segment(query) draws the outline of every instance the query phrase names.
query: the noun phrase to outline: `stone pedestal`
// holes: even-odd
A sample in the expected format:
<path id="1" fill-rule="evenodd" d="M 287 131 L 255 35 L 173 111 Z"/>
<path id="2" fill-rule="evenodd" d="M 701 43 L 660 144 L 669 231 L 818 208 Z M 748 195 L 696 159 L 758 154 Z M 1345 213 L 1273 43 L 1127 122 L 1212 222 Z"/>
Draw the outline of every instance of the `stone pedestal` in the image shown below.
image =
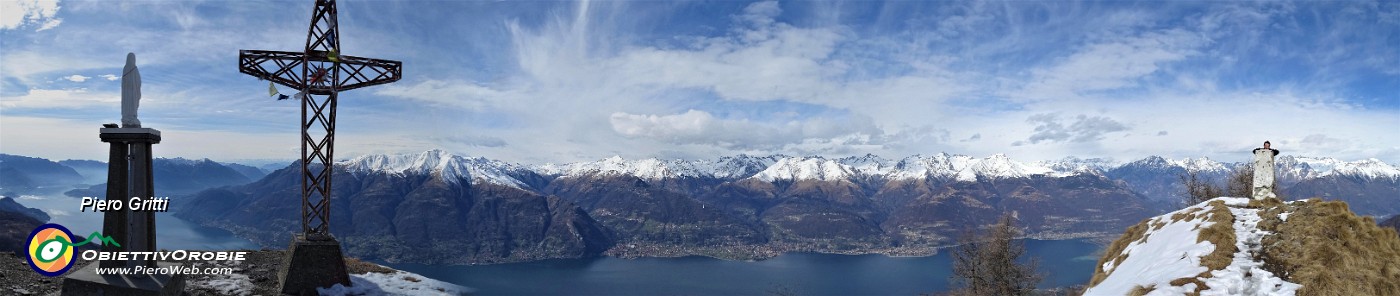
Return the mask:
<path id="1" fill-rule="evenodd" d="M 124 205 L 122 210 L 104 212 L 103 234 L 112 237 L 120 247 L 104 245 L 102 251 L 114 252 L 119 251 L 128 251 L 137 252 L 158 250 L 155 238 L 154 212 L 135 212 L 130 210 L 129 199 L 135 196 L 144 199 L 155 198 L 152 167 L 152 145 L 161 142 L 161 135 L 159 131 L 151 128 L 101 128 L 100 133 L 101 141 L 110 143 L 109 165 L 106 197 L 107 201 L 120 200 Z M 109 261 L 101 261 L 101 268 L 138 266 L 155 267 L 154 260 L 134 261 Z"/>
<path id="2" fill-rule="evenodd" d="M 132 197 L 147 199 L 155 197 L 152 167 L 152 145 L 161 142 L 161 136 L 158 130 L 147 128 L 101 128 L 100 133 L 101 140 L 110 144 L 106 201 L 122 201 L 123 209 L 104 211 L 102 234 L 111 238 L 117 244 L 102 244 L 102 252 L 147 252 L 158 251 L 156 243 L 154 213 L 147 211 L 131 211 L 129 202 Z M 165 274 L 101 275 L 96 273 L 97 268 L 128 268 L 133 271 L 135 267 L 152 268 L 173 266 L 177 263 L 148 260 L 104 260 L 89 264 L 65 277 L 62 288 L 62 295 L 179 295 L 184 287 L 184 275 Z"/>
<path id="3" fill-rule="evenodd" d="M 283 294 L 300 295 L 317 295 L 316 288 L 324 288 L 339 284 L 346 286 L 351 285 L 339 242 L 333 236 L 322 234 L 296 234 L 285 256 L 278 275 L 279 279 L 278 291 Z"/>
<path id="4" fill-rule="evenodd" d="M 71 273 L 64 278 L 62 284 L 62 295 L 104 295 L 108 296 L 147 295 L 182 295 L 185 287 L 186 276 L 182 274 L 102 275 L 98 275 L 95 270 L 101 265 L 95 261 Z M 179 265 L 181 263 L 167 262 L 157 262 L 153 266 L 166 268 Z"/>

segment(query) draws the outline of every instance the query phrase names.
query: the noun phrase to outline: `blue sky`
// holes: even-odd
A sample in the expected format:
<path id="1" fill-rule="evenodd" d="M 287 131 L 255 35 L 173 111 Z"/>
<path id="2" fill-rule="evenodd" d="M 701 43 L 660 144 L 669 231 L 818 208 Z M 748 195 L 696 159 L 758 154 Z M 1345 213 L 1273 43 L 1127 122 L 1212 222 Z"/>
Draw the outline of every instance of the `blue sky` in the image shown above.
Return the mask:
<path id="1" fill-rule="evenodd" d="M 1265 139 L 1288 154 L 1400 162 L 1400 3 L 1389 1 L 1250 2 L 1177 1 L 887 1 L 816 2 L 680 1 L 343 1 L 339 4 L 343 54 L 404 61 L 403 81 L 343 93 L 339 105 L 337 159 L 370 153 L 416 152 L 434 148 L 524 163 L 567 162 L 612 157 L 710 158 L 738 153 L 843 156 L 870 153 L 887 157 L 944 152 L 980 156 L 1003 152 L 1020 161 L 1101 156 L 1124 162 L 1152 155 L 1241 161 Z M 143 75 L 142 124 L 165 132 L 158 155 L 230 160 L 295 158 L 297 154 L 297 103 L 267 98 L 265 82 L 236 72 L 238 49 L 299 50 L 303 43 L 313 1 L 4 1 L 0 16 L 0 152 L 52 158 L 101 159 L 106 155 L 94 129 L 119 119 L 119 74 L 126 52 L 135 52 Z"/>

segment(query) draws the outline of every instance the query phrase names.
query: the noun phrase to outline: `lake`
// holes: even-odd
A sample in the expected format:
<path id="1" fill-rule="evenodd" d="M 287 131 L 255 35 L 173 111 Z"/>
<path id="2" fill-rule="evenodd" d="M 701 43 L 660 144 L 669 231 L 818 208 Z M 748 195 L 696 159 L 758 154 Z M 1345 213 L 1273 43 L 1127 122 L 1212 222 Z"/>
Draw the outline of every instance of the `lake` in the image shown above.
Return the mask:
<path id="1" fill-rule="evenodd" d="M 156 225 L 157 247 L 162 249 L 177 250 L 218 250 L 259 249 L 259 247 L 246 239 L 240 238 L 225 230 L 197 225 L 174 217 L 172 212 L 157 212 L 156 217 Z M 81 198 L 70 197 L 55 193 L 39 195 L 22 195 L 15 200 L 25 206 L 42 210 L 49 214 L 52 219 L 48 222 L 62 225 L 67 228 L 76 236 L 84 237 L 93 232 L 101 232 L 103 216 L 102 212 L 79 212 Z M 181 202 L 179 199 L 172 199 L 171 204 Z"/>
<path id="2" fill-rule="evenodd" d="M 914 295 L 947 290 L 951 268 L 950 253 L 945 249 L 937 255 L 925 257 L 891 257 L 880 255 L 843 255 L 795 253 L 757 262 L 731 261 L 702 257 L 623 259 L 616 258 L 564 259 L 496 265 L 450 266 L 415 264 L 381 264 L 440 280 L 478 289 L 479 295 L 757 295 L 780 291 L 789 291 L 801 295 Z M 1085 240 L 1025 240 L 1028 254 L 1040 258 L 1040 270 L 1047 276 L 1040 286 L 1045 288 L 1087 283 L 1101 247 Z M 256 245 L 225 230 L 196 225 L 177 218 L 170 213 L 157 213 L 157 238 L 159 247 L 164 249 L 211 250 L 257 249 Z M 80 199 L 59 195 L 26 195 L 17 199 L 18 203 L 47 211 L 52 217 L 51 223 L 62 224 L 78 236 L 101 230 L 102 213 L 78 212 Z"/>
<path id="3" fill-rule="evenodd" d="M 925 257 L 891 257 L 880 255 L 840 255 L 805 253 L 787 254 L 767 260 L 753 262 L 731 261 L 702 257 L 623 259 L 615 258 L 565 259 L 509 264 L 467 266 L 441 266 L 417 264 L 385 264 L 391 267 L 420 274 L 432 278 L 478 289 L 479 295 L 760 295 L 781 290 L 803 295 L 914 295 L 947 290 L 952 267 L 947 249 L 937 255 Z M 1097 259 L 1100 246 L 1083 240 L 1026 240 L 1028 255 L 1040 257 L 1040 270 L 1047 278 L 1039 285 L 1044 288 L 1087 283 Z"/>

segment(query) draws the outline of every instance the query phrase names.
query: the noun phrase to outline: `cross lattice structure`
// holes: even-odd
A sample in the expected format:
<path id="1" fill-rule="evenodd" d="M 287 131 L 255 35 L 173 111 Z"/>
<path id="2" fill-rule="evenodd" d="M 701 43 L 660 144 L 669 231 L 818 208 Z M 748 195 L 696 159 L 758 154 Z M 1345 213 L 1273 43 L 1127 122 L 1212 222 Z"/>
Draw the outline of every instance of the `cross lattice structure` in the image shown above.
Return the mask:
<path id="1" fill-rule="evenodd" d="M 329 222 L 337 97 L 338 92 L 398 81 L 402 76 L 401 62 L 396 61 L 340 55 L 340 43 L 335 0 L 316 0 L 304 50 L 299 52 L 252 50 L 241 50 L 239 57 L 239 72 L 299 90 L 303 94 L 294 98 L 301 101 L 301 154 L 302 232 L 308 235 L 329 235 Z"/>

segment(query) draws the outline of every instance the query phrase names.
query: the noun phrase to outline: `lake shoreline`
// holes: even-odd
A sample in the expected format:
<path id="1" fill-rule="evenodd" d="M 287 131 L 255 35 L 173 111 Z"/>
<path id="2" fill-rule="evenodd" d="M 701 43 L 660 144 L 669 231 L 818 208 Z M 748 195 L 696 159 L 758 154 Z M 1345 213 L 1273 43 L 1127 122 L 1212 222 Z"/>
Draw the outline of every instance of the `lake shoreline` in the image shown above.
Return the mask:
<path id="1" fill-rule="evenodd" d="M 483 295 L 585 294 L 590 295 L 644 295 L 667 294 L 708 295 L 762 294 L 782 288 L 794 288 L 798 294 L 849 295 L 855 294 L 914 295 L 946 291 L 951 270 L 950 252 L 943 251 L 931 256 L 891 256 L 883 254 L 843 254 L 800 252 L 789 252 L 764 260 L 742 261 L 695 255 L 676 257 L 641 257 L 625 258 L 606 256 L 575 259 L 554 259 L 502 264 L 452 265 L 435 265 L 412 263 L 371 262 L 476 289 Z M 1091 255 L 1101 251 L 1098 245 L 1087 239 L 1061 240 L 1040 240 L 1032 238 L 1027 242 L 1027 255 L 1041 258 L 1041 271 L 1047 278 L 1039 287 L 1044 290 L 1072 290 L 1087 283 L 1097 259 Z M 542 286 L 536 284 L 542 282 L 552 283 Z M 705 283 L 726 283 L 718 286 Z"/>
<path id="2" fill-rule="evenodd" d="M 395 261 L 372 258 L 367 260 L 390 264 L 419 264 L 449 266 L 480 266 L 528 263 L 555 260 L 568 260 L 605 258 L 628 259 L 642 259 L 655 258 L 659 259 L 697 257 L 739 262 L 759 262 L 790 254 L 813 254 L 854 256 L 877 255 L 892 258 L 917 258 L 941 255 L 947 249 L 959 246 L 955 244 L 932 246 L 903 247 L 865 250 L 836 251 L 810 248 L 805 248 L 797 244 L 776 243 L 772 244 L 707 247 L 650 246 L 639 244 L 619 245 L 597 256 L 566 258 L 547 258 L 531 260 L 488 262 L 471 262 L 463 264 Z M 1024 236 L 1016 239 L 1021 240 L 1054 241 L 1083 241 L 1093 243 L 1101 248 L 1119 236 L 1116 234 L 1085 234 L 1077 236 Z M 643 250 L 643 252 L 635 252 L 628 249 Z"/>

